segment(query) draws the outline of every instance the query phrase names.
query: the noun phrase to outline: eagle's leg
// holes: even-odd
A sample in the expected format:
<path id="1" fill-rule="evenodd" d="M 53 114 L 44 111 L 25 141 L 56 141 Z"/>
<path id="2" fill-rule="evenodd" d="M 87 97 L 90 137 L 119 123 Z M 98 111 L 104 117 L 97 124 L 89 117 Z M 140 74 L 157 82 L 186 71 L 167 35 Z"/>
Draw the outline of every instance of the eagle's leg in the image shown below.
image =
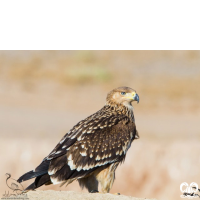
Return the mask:
<path id="1" fill-rule="evenodd" d="M 114 173 L 110 173 L 109 176 L 110 177 L 104 176 L 98 177 L 98 179 L 101 185 L 102 191 L 102 193 L 109 193 L 110 190 L 113 184 L 115 178 L 115 174 Z"/>
<path id="2" fill-rule="evenodd" d="M 102 190 L 102 193 L 109 193 L 110 190 L 114 182 L 115 176 L 115 171 L 119 163 L 114 163 L 110 165 L 97 174 L 97 176 L 96 176 L 98 181 L 100 182 Z"/>
<path id="3" fill-rule="evenodd" d="M 93 193 L 98 193 L 98 182 L 95 176 L 93 174 L 89 176 L 84 178 L 78 179 L 79 184 L 83 190 L 84 186 L 88 191 L 88 192 Z"/>

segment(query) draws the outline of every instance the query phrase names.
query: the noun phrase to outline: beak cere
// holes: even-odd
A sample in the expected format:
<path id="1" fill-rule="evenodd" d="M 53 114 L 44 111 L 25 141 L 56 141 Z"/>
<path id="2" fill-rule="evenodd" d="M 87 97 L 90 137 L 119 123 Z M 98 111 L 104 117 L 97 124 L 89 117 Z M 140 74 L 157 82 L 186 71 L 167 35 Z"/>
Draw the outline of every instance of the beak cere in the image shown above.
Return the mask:
<path id="1" fill-rule="evenodd" d="M 139 97 L 137 93 L 136 93 L 133 98 L 133 100 L 137 101 L 138 104 L 139 102 Z"/>

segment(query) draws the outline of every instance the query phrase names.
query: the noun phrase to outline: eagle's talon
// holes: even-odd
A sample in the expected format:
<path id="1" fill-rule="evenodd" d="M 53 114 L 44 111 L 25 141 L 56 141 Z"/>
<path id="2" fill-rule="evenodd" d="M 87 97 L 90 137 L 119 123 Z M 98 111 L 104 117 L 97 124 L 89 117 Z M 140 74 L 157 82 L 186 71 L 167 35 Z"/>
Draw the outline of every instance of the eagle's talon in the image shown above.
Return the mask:
<path id="1" fill-rule="evenodd" d="M 91 190 L 90 193 L 99 193 L 99 191 L 97 190 Z"/>

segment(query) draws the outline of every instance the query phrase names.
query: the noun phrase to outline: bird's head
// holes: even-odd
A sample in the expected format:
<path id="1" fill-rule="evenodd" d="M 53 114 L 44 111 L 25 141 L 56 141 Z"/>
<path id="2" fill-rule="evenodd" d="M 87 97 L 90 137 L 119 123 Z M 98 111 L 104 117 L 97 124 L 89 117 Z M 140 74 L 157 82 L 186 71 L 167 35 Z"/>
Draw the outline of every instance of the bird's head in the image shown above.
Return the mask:
<path id="1" fill-rule="evenodd" d="M 127 107 L 127 106 L 129 107 L 133 101 L 137 101 L 138 104 L 139 102 L 139 97 L 135 90 L 131 89 L 133 88 L 125 87 L 119 87 L 115 89 L 108 93 L 106 100 L 106 104 L 119 104 L 123 105 Z"/>

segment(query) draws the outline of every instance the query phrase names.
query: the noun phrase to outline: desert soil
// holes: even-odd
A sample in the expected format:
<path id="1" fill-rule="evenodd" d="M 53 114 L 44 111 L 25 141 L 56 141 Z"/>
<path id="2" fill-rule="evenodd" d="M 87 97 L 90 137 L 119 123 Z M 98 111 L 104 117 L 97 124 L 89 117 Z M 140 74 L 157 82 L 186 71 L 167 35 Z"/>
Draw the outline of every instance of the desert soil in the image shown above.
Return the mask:
<path id="1" fill-rule="evenodd" d="M 30 200 L 70 200 L 110 200 L 149 200 L 151 199 L 143 198 L 138 198 L 129 196 L 121 195 L 116 195 L 108 193 L 106 194 L 101 194 L 93 193 L 95 194 L 79 192 L 69 191 L 55 191 L 51 190 L 43 191 L 38 190 L 36 191 L 31 191 L 27 193 L 27 198 Z M 156 199 L 152 199 L 150 200 L 154 200 Z M 21 197 L 23 197 L 22 195 Z"/>

